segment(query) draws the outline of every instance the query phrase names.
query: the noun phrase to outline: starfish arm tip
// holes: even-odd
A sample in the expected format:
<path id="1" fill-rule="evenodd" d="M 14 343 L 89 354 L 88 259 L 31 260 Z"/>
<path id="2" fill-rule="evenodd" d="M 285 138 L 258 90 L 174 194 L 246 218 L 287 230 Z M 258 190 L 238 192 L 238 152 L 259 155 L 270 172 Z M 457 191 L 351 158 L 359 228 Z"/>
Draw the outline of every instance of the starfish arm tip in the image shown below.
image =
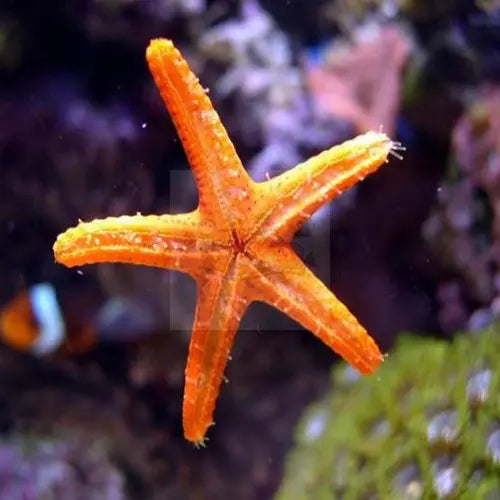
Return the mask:
<path id="1" fill-rule="evenodd" d="M 355 368 L 359 370 L 361 374 L 366 375 L 370 375 L 374 373 L 380 366 L 385 360 L 385 356 L 381 353 L 376 345 L 374 345 L 374 349 L 370 349 L 369 353 L 365 355 L 362 362 L 354 363 Z"/>
<path id="2" fill-rule="evenodd" d="M 188 422 L 184 421 L 184 435 L 185 439 L 191 442 L 197 448 L 206 446 L 206 442 L 210 439 L 206 435 L 209 428 L 215 424 L 213 420 L 203 421 L 196 421 L 189 420 Z"/>
<path id="3" fill-rule="evenodd" d="M 171 39 L 163 38 L 155 38 L 150 40 L 150 42 L 146 50 L 146 56 L 148 60 L 155 58 L 157 53 L 175 49 L 175 47 Z"/>
<path id="4" fill-rule="evenodd" d="M 60 264 L 70 267 L 74 265 L 70 256 L 71 255 L 72 243 L 73 236 L 76 229 L 76 227 L 70 228 L 64 232 L 58 235 L 54 243 L 52 248 L 54 256 L 55 261 Z"/>
<path id="5" fill-rule="evenodd" d="M 386 356 L 381 351 L 374 339 L 365 331 L 364 339 L 361 343 L 361 345 L 358 344 L 356 357 L 348 360 L 361 374 L 366 375 L 373 374 L 381 365 L 385 360 Z"/>
<path id="6" fill-rule="evenodd" d="M 196 449 L 205 448 L 207 447 L 207 443 L 209 439 L 208 437 L 202 437 L 202 438 L 194 440 L 190 440 L 193 444 L 195 448 Z"/>

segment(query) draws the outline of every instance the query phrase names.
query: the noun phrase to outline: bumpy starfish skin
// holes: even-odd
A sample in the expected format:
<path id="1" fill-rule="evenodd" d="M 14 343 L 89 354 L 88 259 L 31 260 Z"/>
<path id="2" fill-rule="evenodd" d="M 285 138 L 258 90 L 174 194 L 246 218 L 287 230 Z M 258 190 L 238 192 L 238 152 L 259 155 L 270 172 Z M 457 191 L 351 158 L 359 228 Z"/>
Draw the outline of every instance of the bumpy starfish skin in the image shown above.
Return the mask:
<path id="1" fill-rule="evenodd" d="M 292 249 L 290 243 L 296 231 L 320 207 L 382 165 L 394 145 L 384 133 L 370 132 L 325 151 L 268 182 L 256 183 L 249 178 L 218 116 L 205 92 L 179 52 L 169 40 L 152 40 L 147 50 L 147 60 L 157 86 L 174 122 L 193 170 L 199 193 L 199 207 L 191 213 L 176 215 L 125 216 L 80 223 L 59 236 L 54 245 L 55 259 L 69 267 L 101 262 L 122 262 L 161 267 L 186 272 L 197 281 L 198 298 L 185 376 L 183 419 L 185 438 L 201 444 L 209 426 L 213 423 L 213 413 L 228 356 L 242 315 L 252 301 L 264 301 L 287 314 L 314 334 L 364 374 L 372 373 L 384 359 L 375 343 L 344 305 L 306 267 Z"/>

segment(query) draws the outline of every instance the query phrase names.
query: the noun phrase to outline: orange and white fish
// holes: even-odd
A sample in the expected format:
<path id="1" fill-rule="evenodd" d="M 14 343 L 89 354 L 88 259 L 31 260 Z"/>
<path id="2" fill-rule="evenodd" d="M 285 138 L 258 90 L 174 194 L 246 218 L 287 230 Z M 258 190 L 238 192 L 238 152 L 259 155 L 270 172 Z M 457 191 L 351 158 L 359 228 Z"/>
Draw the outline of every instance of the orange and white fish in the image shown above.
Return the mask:
<path id="1" fill-rule="evenodd" d="M 81 354 L 90 350 L 100 342 L 126 341 L 135 340 L 152 331 L 155 327 L 154 314 L 146 307 L 137 301 L 124 297 L 111 298 L 100 307 L 93 317 L 82 310 L 70 312 L 68 307 L 64 307 L 58 297 L 55 287 L 49 283 L 40 283 L 22 291 L 0 309 L 0 340 L 18 350 L 40 356 L 48 355 L 55 352 L 62 352 L 66 354 Z"/>

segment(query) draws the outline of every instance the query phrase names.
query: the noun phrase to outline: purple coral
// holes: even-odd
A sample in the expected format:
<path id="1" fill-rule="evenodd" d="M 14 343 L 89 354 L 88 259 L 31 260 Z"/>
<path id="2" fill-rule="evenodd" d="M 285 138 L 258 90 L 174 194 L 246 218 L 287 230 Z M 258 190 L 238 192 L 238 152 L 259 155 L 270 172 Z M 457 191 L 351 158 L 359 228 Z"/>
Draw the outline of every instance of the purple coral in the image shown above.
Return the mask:
<path id="1" fill-rule="evenodd" d="M 500 205 L 500 99 L 500 87 L 487 86 L 479 91 L 467 110 L 457 123 L 452 134 L 453 150 L 453 159 L 451 166 L 455 171 L 456 180 L 448 182 L 441 189 L 438 197 L 439 207 L 431 216 L 424 227 L 424 233 L 429 240 L 439 247 L 449 269 L 456 274 L 455 283 L 462 289 L 458 293 L 462 298 L 464 308 L 475 312 L 469 312 L 468 328 L 479 329 L 499 315 L 498 305 L 500 294 Z M 450 324 L 443 318 L 451 312 L 450 296 L 442 295 L 442 325 L 446 330 L 464 326 L 458 319 L 464 320 L 463 309 Z"/>

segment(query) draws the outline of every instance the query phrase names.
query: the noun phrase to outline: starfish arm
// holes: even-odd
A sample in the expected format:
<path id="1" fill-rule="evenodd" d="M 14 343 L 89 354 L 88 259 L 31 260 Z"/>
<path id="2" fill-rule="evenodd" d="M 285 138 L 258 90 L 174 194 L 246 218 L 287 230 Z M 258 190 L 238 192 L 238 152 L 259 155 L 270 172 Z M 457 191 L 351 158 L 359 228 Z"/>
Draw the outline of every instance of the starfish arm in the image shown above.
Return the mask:
<path id="1" fill-rule="evenodd" d="M 244 224 L 246 214 L 250 212 L 253 183 L 244 169 L 226 130 L 205 91 L 183 57 L 170 40 L 159 39 L 151 41 L 146 54 L 150 69 L 166 106 L 169 111 L 184 147 L 195 177 L 199 193 L 199 209 L 208 218 L 220 226 L 226 223 L 228 232 L 237 231 L 239 225 Z"/>
<path id="2" fill-rule="evenodd" d="M 376 344 L 345 306 L 303 263 L 288 244 L 262 249 L 258 259 L 253 259 L 253 263 L 258 273 L 258 278 L 253 280 L 255 295 L 252 299 L 266 302 L 288 315 L 314 334 L 363 374 L 372 373 L 384 359 Z"/>
<path id="3" fill-rule="evenodd" d="M 185 386 L 183 408 L 183 421 L 185 438 L 198 444 L 202 444 L 207 429 L 213 422 L 213 414 L 224 371 L 240 320 L 249 302 L 245 297 L 243 281 L 238 278 L 241 272 L 240 257 L 229 257 L 223 265 L 219 260 L 219 273 L 202 276 L 197 279 L 198 291 L 198 298 L 185 375 Z"/>
<path id="4" fill-rule="evenodd" d="M 213 244 L 211 224 L 203 223 L 200 218 L 196 211 L 188 214 L 158 216 L 154 215 L 144 216 L 140 215 L 115 217 L 94 220 L 90 222 L 83 222 L 59 235 L 53 248 L 56 261 L 70 267 L 96 263 L 112 262 L 131 263 L 166 268 L 186 272 L 191 274 L 198 269 L 205 258 L 203 251 L 218 252 L 217 244 Z"/>
<path id="5" fill-rule="evenodd" d="M 392 141 L 383 133 L 369 132 L 333 147 L 298 165 L 294 168 L 267 182 L 259 185 L 263 192 L 262 198 L 274 199 L 274 204 L 268 207 L 266 213 L 262 214 L 258 240 L 269 238 L 279 241 L 290 242 L 295 233 L 311 216 L 316 210 L 377 169 L 385 162 L 393 146 Z"/>

